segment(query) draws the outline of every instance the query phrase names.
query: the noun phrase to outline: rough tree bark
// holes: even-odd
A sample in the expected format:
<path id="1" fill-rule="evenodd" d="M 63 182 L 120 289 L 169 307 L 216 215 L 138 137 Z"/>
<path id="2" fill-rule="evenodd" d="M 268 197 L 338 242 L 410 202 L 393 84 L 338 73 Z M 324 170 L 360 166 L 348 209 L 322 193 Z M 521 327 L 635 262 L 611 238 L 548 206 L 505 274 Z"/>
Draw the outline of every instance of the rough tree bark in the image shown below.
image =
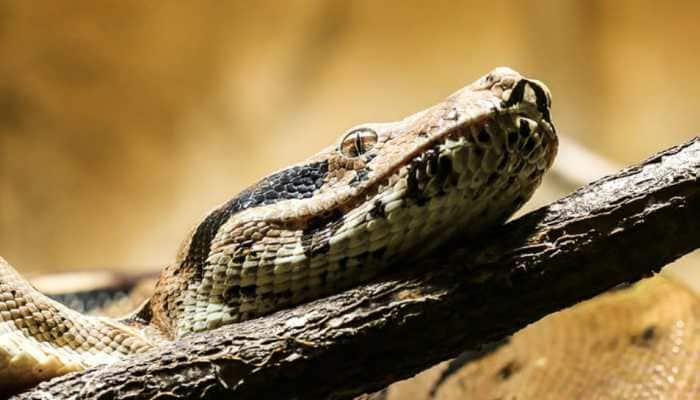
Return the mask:
<path id="1" fill-rule="evenodd" d="M 614 287 L 650 275 L 668 263 L 700 246 L 700 137 L 661 153 L 640 164 L 595 182 L 562 199 L 495 230 L 476 243 L 453 242 L 430 258 L 419 262 L 408 261 L 383 280 L 289 310 L 203 334 L 194 335 L 120 363 L 64 376 L 45 383 L 16 398 L 51 399 L 83 398 L 124 399 L 218 398 L 223 395 L 238 399 L 283 399 L 350 398 L 364 392 L 377 390 L 394 381 L 405 378 L 468 349 L 503 338 L 543 316 Z"/>

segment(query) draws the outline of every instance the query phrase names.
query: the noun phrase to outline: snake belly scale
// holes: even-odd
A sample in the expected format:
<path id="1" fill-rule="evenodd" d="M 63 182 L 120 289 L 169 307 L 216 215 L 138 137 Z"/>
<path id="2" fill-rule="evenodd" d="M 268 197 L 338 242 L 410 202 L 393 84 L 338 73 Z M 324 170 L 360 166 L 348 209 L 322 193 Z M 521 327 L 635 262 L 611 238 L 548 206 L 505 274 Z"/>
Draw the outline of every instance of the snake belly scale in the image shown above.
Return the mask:
<path id="1" fill-rule="evenodd" d="M 238 322 L 339 291 L 367 281 L 406 257 L 419 257 L 457 234 L 468 239 L 509 218 L 533 193 L 555 157 L 558 142 L 550 116 L 551 96 L 545 85 L 501 66 L 430 108 L 393 123 L 371 123 L 359 125 L 342 134 L 338 143 L 299 163 L 268 176 L 209 213 L 188 235 L 172 263 L 163 270 L 151 299 L 126 319 L 116 320 L 79 314 L 37 292 L 6 262 L 0 258 L 0 386 L 27 386 L 59 374 L 117 360 L 187 334 Z"/>

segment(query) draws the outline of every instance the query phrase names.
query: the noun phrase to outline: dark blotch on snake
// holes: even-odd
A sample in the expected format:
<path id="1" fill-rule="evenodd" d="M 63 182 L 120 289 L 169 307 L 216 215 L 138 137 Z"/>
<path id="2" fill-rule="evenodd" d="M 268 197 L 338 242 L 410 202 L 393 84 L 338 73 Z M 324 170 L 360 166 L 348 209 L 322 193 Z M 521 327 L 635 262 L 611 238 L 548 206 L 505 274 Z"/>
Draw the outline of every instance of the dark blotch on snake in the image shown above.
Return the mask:
<path id="1" fill-rule="evenodd" d="M 438 154 L 434 149 L 430 149 L 425 152 L 424 158 L 426 165 L 426 170 L 429 175 L 433 176 L 437 174 L 438 166 Z"/>
<path id="2" fill-rule="evenodd" d="M 512 176 L 519 174 L 522 170 L 525 165 L 525 162 L 520 159 L 518 159 L 513 167 L 513 168 L 511 172 Z"/>
<path id="3" fill-rule="evenodd" d="M 491 141 L 491 137 L 485 129 L 484 127 L 481 127 L 478 134 L 477 138 L 479 142 L 483 144 L 487 144 Z"/>
<path id="4" fill-rule="evenodd" d="M 247 253 L 240 253 L 242 254 L 237 254 L 232 257 L 232 262 L 239 265 L 244 263 L 247 256 Z"/>
<path id="5" fill-rule="evenodd" d="M 255 185 L 250 187 L 209 214 L 197 228 L 192 237 L 187 255 L 183 264 L 195 268 L 194 281 L 202 281 L 204 263 L 209 253 L 211 242 L 222 225 L 233 215 L 239 211 L 258 206 L 273 204 L 280 201 L 291 199 L 303 199 L 312 197 L 315 191 L 319 189 L 323 184 L 328 171 L 328 161 L 323 161 L 300 166 L 292 167 L 276 173 L 265 178 Z"/>
<path id="6" fill-rule="evenodd" d="M 509 158 L 507 153 L 506 152 L 503 156 L 502 154 L 501 160 L 498 165 L 497 168 L 499 171 L 503 171 L 507 165 Z"/>
<path id="7" fill-rule="evenodd" d="M 361 169 L 356 171 L 356 175 L 350 180 L 349 185 L 355 187 L 369 178 L 369 172 L 371 172 L 371 167 L 367 166 L 376 156 L 376 154 L 368 153 L 365 158 L 364 163 L 365 163 L 365 167 Z"/>
<path id="8" fill-rule="evenodd" d="M 304 234 L 314 233 L 333 224 L 341 223 L 343 219 L 343 212 L 338 209 L 333 209 L 321 215 L 311 218 L 307 223 L 303 230 Z"/>
<path id="9" fill-rule="evenodd" d="M 528 123 L 521 121 L 521 123 L 519 129 L 519 135 L 524 139 L 528 138 L 531 132 Z"/>
<path id="10" fill-rule="evenodd" d="M 452 171 L 452 160 L 447 157 L 441 157 L 438 161 L 437 178 L 441 184 L 445 182 L 449 176 Z"/>
<path id="11" fill-rule="evenodd" d="M 325 254 L 330 250 L 330 244 L 328 239 L 324 238 L 319 243 L 310 245 L 307 251 L 305 246 L 305 253 L 308 253 L 308 255 L 313 256 Z"/>
<path id="12" fill-rule="evenodd" d="M 302 247 L 307 256 L 313 256 L 327 253 L 330 249 L 329 239 L 337 230 L 344 218 L 342 211 L 338 209 L 334 209 L 322 215 L 310 219 L 303 230 L 301 240 Z"/>
<path id="13" fill-rule="evenodd" d="M 534 150 L 536 144 L 534 139 L 530 138 L 525 144 L 523 148 L 524 151 L 528 154 Z"/>
<path id="14" fill-rule="evenodd" d="M 372 252 L 372 257 L 375 259 L 382 259 L 387 249 L 386 247 L 382 247 Z"/>
<path id="15" fill-rule="evenodd" d="M 498 375 L 500 379 L 504 381 L 509 379 L 510 377 L 521 369 L 520 365 L 514 360 L 512 360 L 505 365 L 498 371 Z"/>
<path id="16" fill-rule="evenodd" d="M 350 180 L 349 185 L 353 187 L 354 187 L 358 185 L 362 182 L 367 180 L 369 176 L 370 168 L 366 167 L 358 171 L 356 171 L 356 175 Z"/>
<path id="17" fill-rule="evenodd" d="M 255 297 L 257 286 L 255 285 L 248 285 L 250 286 L 245 286 L 240 288 L 240 293 L 242 297 L 252 298 Z"/>
<path id="18" fill-rule="evenodd" d="M 508 134 L 507 140 L 509 148 L 513 148 L 516 144 L 518 141 L 518 131 L 516 131 L 512 130 L 514 131 L 509 131 Z"/>
<path id="19" fill-rule="evenodd" d="M 228 306 L 236 306 L 240 305 L 241 288 L 238 284 L 227 288 L 223 295 L 224 300 Z"/>
<path id="20" fill-rule="evenodd" d="M 633 345 L 640 347 L 650 347 L 654 342 L 657 336 L 657 328 L 653 325 L 649 325 L 638 335 L 631 336 L 630 341 Z"/>
<path id="21" fill-rule="evenodd" d="M 496 172 L 495 172 L 491 174 L 487 180 L 487 185 L 490 186 L 494 185 L 500 176 L 500 174 Z"/>
<path id="22" fill-rule="evenodd" d="M 443 371 L 440 377 L 436 380 L 431 389 L 430 392 L 433 397 L 442 384 L 446 382 L 451 377 L 460 371 L 466 365 L 479 360 L 492 354 L 503 346 L 510 342 L 510 338 L 505 338 L 499 341 L 486 344 L 475 350 L 469 350 L 464 352 L 449 362 L 447 366 Z"/>
<path id="23" fill-rule="evenodd" d="M 369 212 L 370 216 L 375 219 L 384 218 L 386 217 L 385 208 L 384 204 L 379 200 L 375 200 L 375 201 L 372 207 Z"/>
<path id="24" fill-rule="evenodd" d="M 406 180 L 407 184 L 406 193 L 406 198 L 411 199 L 419 206 L 423 206 L 427 203 L 428 199 L 419 186 L 418 171 L 425 171 L 426 165 L 425 161 L 420 157 L 413 160 L 409 165 Z"/>

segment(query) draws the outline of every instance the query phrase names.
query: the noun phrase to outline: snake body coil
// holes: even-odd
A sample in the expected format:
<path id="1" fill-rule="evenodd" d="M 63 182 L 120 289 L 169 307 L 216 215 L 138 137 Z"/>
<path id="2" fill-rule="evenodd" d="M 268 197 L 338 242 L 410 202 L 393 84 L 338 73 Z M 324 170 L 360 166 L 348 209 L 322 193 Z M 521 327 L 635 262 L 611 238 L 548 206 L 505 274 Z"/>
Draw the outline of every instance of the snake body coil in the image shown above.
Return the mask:
<path id="1" fill-rule="evenodd" d="M 496 224 L 502 223 L 530 197 L 556 154 L 557 138 L 550 117 L 551 98 L 546 87 L 507 68 L 498 68 L 435 106 L 394 123 L 363 124 L 344 133 L 339 142 L 298 164 L 268 176 L 207 215 L 185 241 L 174 262 L 165 268 L 148 303 L 131 316 L 120 321 L 81 315 L 39 294 L 0 258 L 0 385 L 22 387 L 66 372 L 113 361 L 183 335 L 230 324 L 333 293 L 365 281 L 407 257 L 418 257 L 456 234 L 471 237 Z"/>

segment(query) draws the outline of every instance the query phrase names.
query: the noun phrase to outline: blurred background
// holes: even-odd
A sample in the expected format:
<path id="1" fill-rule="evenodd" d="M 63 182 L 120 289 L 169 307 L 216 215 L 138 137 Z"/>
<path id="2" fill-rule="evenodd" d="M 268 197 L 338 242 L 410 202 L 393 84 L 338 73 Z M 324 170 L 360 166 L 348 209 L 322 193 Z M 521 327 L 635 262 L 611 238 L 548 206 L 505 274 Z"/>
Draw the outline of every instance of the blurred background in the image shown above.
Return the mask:
<path id="1" fill-rule="evenodd" d="M 303 158 L 336 141 L 347 128 L 362 122 L 395 120 L 429 106 L 497 66 L 505 65 L 547 83 L 554 95 L 553 117 L 559 133 L 618 165 L 637 162 L 662 149 L 690 139 L 700 131 L 698 107 L 700 96 L 700 1 L 661 2 L 648 0 L 592 1 L 555 0 L 532 2 L 482 1 L 236 1 L 141 2 L 133 1 L 0 2 L 0 254 L 26 275 L 49 270 L 110 267 L 134 271 L 166 265 L 189 230 L 210 210 L 264 175 Z M 572 188 L 549 179 L 529 208 L 555 199 Z M 677 269 L 691 285 L 696 280 L 687 260 Z M 582 161 L 574 170 L 597 175 L 595 167 Z"/>
<path id="2" fill-rule="evenodd" d="M 554 117 L 560 134 L 574 139 L 603 156 L 623 165 L 638 161 L 659 150 L 693 137 L 700 129 L 699 101 L 700 3 L 640 1 L 447 2 L 301 1 L 273 2 L 148 2 L 144 1 L 0 2 L 0 229 L 0 254 L 24 272 L 67 267 L 159 267 L 169 260 L 190 228 L 207 212 L 265 174 L 299 160 L 336 141 L 344 130 L 361 122 L 394 120 L 427 107 L 497 66 L 504 64 L 547 83 L 554 94 Z"/>

